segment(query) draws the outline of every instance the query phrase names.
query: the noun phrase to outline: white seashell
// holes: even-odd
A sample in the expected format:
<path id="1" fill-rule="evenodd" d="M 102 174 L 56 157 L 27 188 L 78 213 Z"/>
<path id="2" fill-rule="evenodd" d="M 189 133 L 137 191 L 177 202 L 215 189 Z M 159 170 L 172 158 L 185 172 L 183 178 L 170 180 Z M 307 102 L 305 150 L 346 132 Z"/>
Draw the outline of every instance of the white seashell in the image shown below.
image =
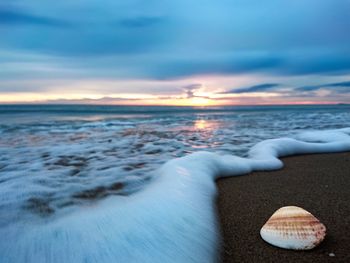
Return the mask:
<path id="1" fill-rule="evenodd" d="M 263 240 L 273 245 L 281 248 L 299 250 L 307 250 L 316 247 L 324 238 L 326 234 L 326 227 L 315 217 L 310 213 L 300 207 L 292 206 L 287 206 L 279 209 L 274 213 L 260 230 L 260 234 Z"/>

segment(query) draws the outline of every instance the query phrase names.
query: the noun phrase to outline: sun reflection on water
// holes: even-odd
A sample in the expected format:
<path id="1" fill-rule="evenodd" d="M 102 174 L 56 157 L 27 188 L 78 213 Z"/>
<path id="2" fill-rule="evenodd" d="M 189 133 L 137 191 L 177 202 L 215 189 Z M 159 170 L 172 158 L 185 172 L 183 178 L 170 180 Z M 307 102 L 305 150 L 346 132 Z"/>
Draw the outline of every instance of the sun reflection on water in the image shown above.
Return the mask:
<path id="1" fill-rule="evenodd" d="M 194 122 L 194 126 L 195 128 L 200 130 L 205 129 L 207 129 L 211 127 L 211 123 L 208 121 L 201 119 L 202 120 L 197 120 Z"/>
<path id="2" fill-rule="evenodd" d="M 193 126 L 196 130 L 207 131 L 212 131 L 216 129 L 217 129 L 220 124 L 218 121 L 214 120 L 213 120 L 198 119 L 194 121 Z"/>
<path id="3" fill-rule="evenodd" d="M 204 149 L 208 149 L 216 146 L 221 143 L 219 142 L 219 138 L 216 138 L 216 133 L 215 131 L 219 128 L 220 124 L 221 123 L 216 120 L 197 119 L 193 122 L 193 126 L 194 132 L 193 136 L 189 138 L 189 142 L 192 148 L 199 149 L 203 148 Z"/>

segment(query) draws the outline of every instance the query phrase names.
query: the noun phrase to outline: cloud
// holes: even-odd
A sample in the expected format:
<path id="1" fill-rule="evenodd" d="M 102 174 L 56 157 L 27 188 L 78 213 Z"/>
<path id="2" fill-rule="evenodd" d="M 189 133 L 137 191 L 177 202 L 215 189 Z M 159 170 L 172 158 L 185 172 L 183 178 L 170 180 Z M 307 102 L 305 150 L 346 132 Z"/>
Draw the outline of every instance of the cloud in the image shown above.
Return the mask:
<path id="1" fill-rule="evenodd" d="M 261 92 L 275 90 L 277 86 L 278 88 L 280 85 L 281 84 L 271 83 L 265 83 L 267 84 L 263 84 L 255 85 L 250 87 L 244 88 L 232 89 L 228 91 L 224 92 L 221 92 L 221 94 L 231 94 L 248 93 Z"/>
<path id="2" fill-rule="evenodd" d="M 220 53 L 214 54 L 202 54 L 198 56 L 197 54 L 180 55 L 175 58 L 172 56 L 168 56 L 162 57 L 155 67 L 149 67 L 146 74 L 158 79 L 173 79 L 196 75 L 213 74 L 225 75 L 246 73 L 253 72 L 266 72 L 277 68 L 283 65 L 284 61 L 284 58 L 278 57 L 257 52 L 227 53 Z"/>
<path id="3" fill-rule="evenodd" d="M 330 83 L 324 84 L 311 86 L 307 86 L 296 88 L 295 91 L 303 92 L 316 91 L 322 89 L 332 88 L 329 90 L 334 91 L 340 93 L 350 93 L 350 81 L 345 81 L 343 82 Z"/>
<path id="4" fill-rule="evenodd" d="M 197 90 L 201 88 L 202 86 L 202 84 L 191 84 L 189 85 L 188 85 L 183 88 L 186 94 L 187 98 L 191 98 L 198 97 L 195 94 L 195 90 Z"/>
<path id="5" fill-rule="evenodd" d="M 101 98 L 95 99 L 86 98 L 78 99 L 58 99 L 46 100 L 42 101 L 43 103 L 54 104 L 105 104 L 117 104 L 123 102 L 128 102 L 139 101 L 143 99 L 135 99 L 131 98 L 125 99 L 127 98 L 110 97 L 106 96 Z"/>
<path id="6" fill-rule="evenodd" d="M 222 93 L 225 94 L 239 94 L 244 93 L 265 92 L 269 92 L 271 91 L 279 94 L 285 98 L 288 97 L 309 98 L 316 97 L 320 97 L 320 94 L 316 91 L 323 90 L 328 91 L 327 96 L 335 95 L 341 93 L 350 93 L 350 81 L 345 81 L 341 82 L 329 83 L 318 85 L 312 85 L 301 87 L 290 87 L 286 89 L 278 89 L 283 85 L 275 83 L 260 84 L 246 88 L 242 88 L 234 89 Z"/>
<path id="7" fill-rule="evenodd" d="M 6 9 L 1 9 L 0 7 L 0 25 L 36 25 L 54 27 L 62 27 L 70 25 L 66 22 L 62 20 L 32 14 L 19 11 Z"/>
<path id="8" fill-rule="evenodd" d="M 344 81 L 346 82 L 341 82 L 335 83 L 327 84 L 324 86 L 331 87 L 350 87 L 350 81 Z"/>
<path id="9" fill-rule="evenodd" d="M 185 92 L 186 96 L 185 98 L 188 99 L 197 98 L 212 99 L 208 96 L 198 95 L 197 96 L 196 91 L 200 90 L 203 86 L 202 84 L 198 83 L 194 84 L 192 84 L 188 85 L 183 88 Z M 182 98 L 184 97 L 180 97 L 178 98 Z"/>
<path id="10" fill-rule="evenodd" d="M 233 93 L 251 93 L 258 90 L 262 92 L 285 92 L 278 86 L 268 86 L 276 82 L 287 87 L 303 87 L 294 92 L 307 92 L 306 87 L 314 83 L 309 81 L 288 85 L 272 78 L 303 76 L 339 76 L 340 80 L 350 74 L 350 41 L 348 12 L 350 5 L 349 0 L 335 0 L 284 1 L 266 0 L 262 9 L 259 0 L 246 1 L 242 0 L 233 1 L 189 0 L 167 1 L 158 0 L 146 1 L 133 0 L 127 1 L 104 0 L 102 4 L 95 0 L 77 1 L 66 0 L 54 1 L 20 0 L 13 1 L 5 0 L 0 4 L 0 92 L 12 90 L 5 81 L 18 81 L 16 90 L 36 90 L 31 80 L 52 80 L 56 81 L 69 79 L 82 80 L 117 80 L 164 81 L 175 82 L 185 79 L 205 84 L 199 77 L 212 76 L 225 76 L 255 75 L 272 77 L 263 80 L 255 79 L 246 83 L 246 88 L 233 89 Z M 174 89 L 189 97 L 193 97 L 201 93 L 195 89 L 182 88 L 186 85 L 182 83 Z M 112 86 L 107 93 L 102 85 L 97 87 L 105 95 L 118 93 L 119 86 Z M 152 87 L 140 85 L 136 88 L 145 93 L 152 93 Z M 215 87 L 215 92 L 237 86 L 233 84 Z M 334 86 L 339 92 L 348 90 L 344 86 L 340 87 Z M 9 52 L 15 54 L 10 58 L 6 57 Z M 250 83 L 264 83 L 254 87 Z M 316 92 L 319 87 L 308 88 Z M 67 91 L 71 88 L 62 87 L 62 91 Z M 43 92 L 38 86 L 37 92 Z"/>
<path id="11" fill-rule="evenodd" d="M 143 28 L 161 24 L 164 23 L 165 19 L 161 17 L 141 16 L 137 17 L 129 18 L 122 19 L 119 21 L 120 25 L 130 28 Z"/>

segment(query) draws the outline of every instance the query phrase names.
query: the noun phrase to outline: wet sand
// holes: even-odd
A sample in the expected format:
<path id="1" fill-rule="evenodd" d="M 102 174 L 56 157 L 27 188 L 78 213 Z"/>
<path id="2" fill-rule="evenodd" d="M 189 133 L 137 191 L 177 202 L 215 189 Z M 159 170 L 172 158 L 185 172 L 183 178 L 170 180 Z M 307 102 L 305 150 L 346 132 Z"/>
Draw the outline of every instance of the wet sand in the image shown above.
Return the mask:
<path id="1" fill-rule="evenodd" d="M 279 171 L 265 172 L 255 172 L 244 176 L 221 179 L 217 182 L 219 195 L 217 201 L 219 218 L 223 239 L 222 262 L 333 262 L 350 262 L 350 153 L 324 154 L 288 157 L 283 159 L 285 167 Z M 315 249 L 308 251 L 294 251 L 277 248 L 268 244 L 260 238 L 259 231 L 268 218 L 279 208 L 288 205 L 296 205 L 304 208 L 316 216 L 327 228 L 327 235 L 325 240 Z"/>

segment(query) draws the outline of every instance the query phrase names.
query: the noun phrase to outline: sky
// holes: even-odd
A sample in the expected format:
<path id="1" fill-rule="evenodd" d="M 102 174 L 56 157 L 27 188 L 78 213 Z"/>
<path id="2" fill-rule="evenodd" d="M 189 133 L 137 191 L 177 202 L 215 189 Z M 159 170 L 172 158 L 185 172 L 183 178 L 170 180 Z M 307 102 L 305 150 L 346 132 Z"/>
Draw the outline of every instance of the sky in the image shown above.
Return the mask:
<path id="1" fill-rule="evenodd" d="M 76 103 L 138 105 L 186 105 L 197 106 L 218 105 L 350 103 L 350 0 L 219 0 L 127 0 L 62 0 L 58 1 L 36 0 L 1 0 L 0 5 L 0 103 Z"/>

